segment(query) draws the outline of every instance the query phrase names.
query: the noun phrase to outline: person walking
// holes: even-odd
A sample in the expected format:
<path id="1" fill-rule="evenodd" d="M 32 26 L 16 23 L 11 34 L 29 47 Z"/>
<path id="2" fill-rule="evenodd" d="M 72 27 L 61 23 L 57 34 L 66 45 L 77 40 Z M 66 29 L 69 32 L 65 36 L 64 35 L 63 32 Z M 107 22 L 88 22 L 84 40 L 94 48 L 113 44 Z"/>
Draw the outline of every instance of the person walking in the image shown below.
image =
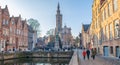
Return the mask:
<path id="1" fill-rule="evenodd" d="M 83 57 L 84 61 L 85 60 L 86 54 L 85 48 L 82 53 Z"/>
<path id="2" fill-rule="evenodd" d="M 91 55 L 94 61 L 95 58 L 96 52 L 96 50 L 94 49 L 92 49 L 92 55 Z"/>
<path id="3" fill-rule="evenodd" d="M 90 51 L 88 48 L 86 52 L 87 54 L 87 58 L 89 61 Z"/>

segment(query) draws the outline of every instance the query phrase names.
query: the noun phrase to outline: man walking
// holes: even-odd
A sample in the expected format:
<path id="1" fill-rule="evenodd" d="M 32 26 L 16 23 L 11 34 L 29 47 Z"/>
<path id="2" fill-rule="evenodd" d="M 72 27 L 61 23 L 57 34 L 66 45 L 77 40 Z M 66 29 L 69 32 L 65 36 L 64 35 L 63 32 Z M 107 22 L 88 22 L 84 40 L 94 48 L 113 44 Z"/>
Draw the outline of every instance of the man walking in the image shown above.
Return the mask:
<path id="1" fill-rule="evenodd" d="M 86 50 L 88 60 L 89 60 L 90 52 L 88 48 L 87 51 Z"/>

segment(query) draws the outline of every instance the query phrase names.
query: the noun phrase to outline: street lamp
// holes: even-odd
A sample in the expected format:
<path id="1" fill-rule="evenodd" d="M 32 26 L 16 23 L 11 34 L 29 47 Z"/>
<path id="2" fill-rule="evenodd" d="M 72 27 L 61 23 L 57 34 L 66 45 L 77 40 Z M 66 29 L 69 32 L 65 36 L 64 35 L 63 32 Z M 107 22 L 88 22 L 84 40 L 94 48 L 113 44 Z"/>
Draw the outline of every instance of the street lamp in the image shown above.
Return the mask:
<path id="1" fill-rule="evenodd" d="M 120 37 L 120 30 L 119 26 L 120 28 L 119 24 L 116 24 L 116 25 L 118 32 L 118 37 Z"/>
<path id="2" fill-rule="evenodd" d="M 120 25 L 118 24 L 116 24 L 116 25 L 118 32 L 118 38 L 120 38 Z M 119 59 L 120 57 L 120 45 L 119 47 Z"/>

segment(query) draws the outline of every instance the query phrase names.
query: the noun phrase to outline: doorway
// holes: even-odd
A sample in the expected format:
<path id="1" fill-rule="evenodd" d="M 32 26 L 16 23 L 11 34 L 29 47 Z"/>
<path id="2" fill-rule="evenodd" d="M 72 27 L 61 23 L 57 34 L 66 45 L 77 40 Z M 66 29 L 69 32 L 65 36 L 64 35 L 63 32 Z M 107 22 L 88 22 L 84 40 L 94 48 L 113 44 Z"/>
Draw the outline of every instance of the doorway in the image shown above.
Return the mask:
<path id="1" fill-rule="evenodd" d="M 104 46 L 103 48 L 104 54 L 104 56 L 109 56 L 109 47 L 108 46 Z"/>

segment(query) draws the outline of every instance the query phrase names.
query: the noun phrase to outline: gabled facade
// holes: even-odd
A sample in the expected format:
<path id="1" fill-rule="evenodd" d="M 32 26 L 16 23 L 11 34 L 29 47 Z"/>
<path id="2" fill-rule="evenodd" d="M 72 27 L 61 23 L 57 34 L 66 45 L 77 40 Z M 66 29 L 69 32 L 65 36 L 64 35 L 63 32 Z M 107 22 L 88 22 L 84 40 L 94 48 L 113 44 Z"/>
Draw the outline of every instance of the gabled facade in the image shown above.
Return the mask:
<path id="1" fill-rule="evenodd" d="M 10 18 L 9 13 L 7 5 L 3 10 L 2 8 L 2 12 L 1 17 L 2 15 L 1 22 L 2 20 L 1 25 L 1 34 L 2 32 L 1 37 L 1 45 L 4 50 L 7 51 L 8 47 L 9 37 L 9 20 Z"/>
<path id="2" fill-rule="evenodd" d="M 90 43 L 89 38 L 89 30 L 90 24 L 82 24 L 82 42 L 83 48 L 89 48 L 88 44 Z"/>
<path id="3" fill-rule="evenodd" d="M 27 33 L 28 35 L 28 29 L 27 24 L 25 19 L 24 22 L 21 18 L 21 14 L 19 17 L 14 17 L 13 15 L 11 18 L 8 10 L 8 8 L 6 5 L 6 7 L 2 9 L 0 6 L 0 51 L 8 51 L 23 50 L 27 50 L 28 44 L 28 38 L 27 40 L 28 36 Z"/>

